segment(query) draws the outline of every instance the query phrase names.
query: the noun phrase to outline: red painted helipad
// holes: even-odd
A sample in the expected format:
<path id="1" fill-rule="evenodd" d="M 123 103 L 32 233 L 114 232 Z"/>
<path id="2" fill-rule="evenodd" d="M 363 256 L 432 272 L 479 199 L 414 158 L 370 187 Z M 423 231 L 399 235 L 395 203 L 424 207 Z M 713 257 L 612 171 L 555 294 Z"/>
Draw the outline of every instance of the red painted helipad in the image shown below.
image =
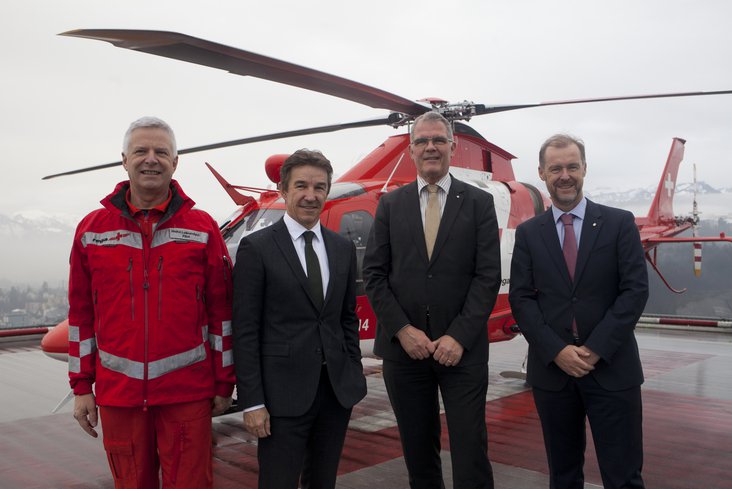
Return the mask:
<path id="1" fill-rule="evenodd" d="M 732 489 L 732 335 L 721 333 L 699 333 L 643 329 L 637 333 L 647 379 L 643 387 L 645 454 L 644 477 L 649 488 L 674 489 Z M 68 404 L 57 415 L 49 412 L 66 395 L 65 364 L 46 358 L 38 348 L 38 339 L 21 343 L 0 343 L 0 387 L 3 393 L 0 405 L 0 488 L 112 488 L 101 441 L 90 438 L 77 427 Z M 516 489 L 546 488 L 548 483 L 542 437 L 531 395 L 521 380 L 501 377 L 500 371 L 519 369 L 525 352 L 525 342 L 519 338 L 510 342 L 491 345 L 490 382 L 486 413 L 489 430 L 489 454 L 494 466 L 496 487 Z M 397 489 L 408 487 L 397 430 L 381 378 L 379 361 L 366 360 L 369 395 L 354 410 L 339 471 L 338 489 L 372 488 Z M 214 419 L 215 450 L 215 488 L 256 488 L 256 441 L 241 429 L 239 413 Z M 602 487 L 591 443 L 587 455 L 586 488 Z M 449 439 L 443 437 L 443 459 L 447 485 L 450 489 Z"/>

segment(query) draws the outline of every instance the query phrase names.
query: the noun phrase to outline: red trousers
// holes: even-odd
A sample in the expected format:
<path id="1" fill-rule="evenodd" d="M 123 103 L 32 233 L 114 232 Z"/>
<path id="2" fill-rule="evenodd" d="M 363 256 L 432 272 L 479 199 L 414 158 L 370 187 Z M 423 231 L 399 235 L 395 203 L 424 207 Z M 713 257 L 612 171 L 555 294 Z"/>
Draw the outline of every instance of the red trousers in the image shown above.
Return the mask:
<path id="1" fill-rule="evenodd" d="M 211 400 L 149 407 L 146 411 L 141 408 L 99 407 L 104 444 L 116 489 L 160 489 L 159 473 L 162 469 L 163 489 L 199 489 L 212 488 L 213 482 L 212 470 Z"/>

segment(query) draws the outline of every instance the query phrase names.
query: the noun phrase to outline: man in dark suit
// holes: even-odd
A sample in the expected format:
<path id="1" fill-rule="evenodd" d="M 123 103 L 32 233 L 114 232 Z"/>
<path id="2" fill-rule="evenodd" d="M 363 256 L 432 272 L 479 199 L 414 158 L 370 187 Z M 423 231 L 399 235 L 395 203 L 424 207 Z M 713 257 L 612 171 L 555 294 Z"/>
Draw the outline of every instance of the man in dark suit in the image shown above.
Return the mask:
<path id="1" fill-rule="evenodd" d="M 580 489 L 584 487 L 585 416 L 589 419 L 605 489 L 642 488 L 642 412 L 640 387 L 643 376 L 634 330 L 648 297 L 647 271 L 638 231 L 632 213 L 593 203 L 582 196 L 582 185 L 586 170 L 585 149 L 581 141 L 566 135 L 554 135 L 541 146 L 539 176 L 546 184 L 553 204 L 550 210 L 518 226 L 515 237 L 509 298 L 514 316 L 529 344 L 527 381 L 531 385 L 542 426 L 549 465 L 551 489 Z"/>
<path id="2" fill-rule="evenodd" d="M 498 228 L 492 196 L 449 175 L 449 164 L 456 145 L 450 123 L 437 112 L 429 112 L 416 119 L 411 132 L 410 154 L 417 168 L 418 180 L 381 197 L 364 258 L 364 276 L 367 294 L 378 319 L 374 352 L 383 358 L 383 377 L 398 424 L 411 487 L 421 489 L 444 488 L 440 455 L 440 421 L 438 389 L 442 396 L 447 422 L 455 488 L 493 488 L 493 476 L 487 453 L 485 406 L 488 378 L 488 353 L 487 320 L 495 302 L 500 284 L 500 256 Z"/>
<path id="3" fill-rule="evenodd" d="M 234 273 L 233 329 L 238 401 L 244 408 L 244 424 L 247 431 L 258 437 L 259 487 L 265 489 L 297 489 L 323 489 L 335 487 L 337 469 L 352 407 L 367 394 L 359 347 L 358 320 L 355 311 L 356 252 L 353 243 L 320 225 L 319 218 L 330 187 L 333 170 L 328 160 L 318 151 L 299 150 L 289 157 L 282 166 L 280 188 L 287 210 L 283 219 L 269 227 L 243 238 L 239 245 Z"/>

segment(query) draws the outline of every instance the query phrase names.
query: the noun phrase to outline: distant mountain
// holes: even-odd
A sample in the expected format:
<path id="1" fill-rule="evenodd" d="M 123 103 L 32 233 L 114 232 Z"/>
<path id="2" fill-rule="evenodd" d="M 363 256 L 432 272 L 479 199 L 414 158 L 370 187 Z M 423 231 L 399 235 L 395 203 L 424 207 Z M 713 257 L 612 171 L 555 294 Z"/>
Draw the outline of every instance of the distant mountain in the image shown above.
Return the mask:
<path id="1" fill-rule="evenodd" d="M 623 208 L 631 211 L 637 216 L 647 215 L 651 201 L 656 191 L 656 186 L 619 191 L 600 187 L 594 189 L 586 188 L 585 193 L 587 197 L 596 202 L 615 207 Z M 704 182 L 697 182 L 697 201 L 702 219 L 712 219 L 732 217 L 732 188 L 715 188 Z M 694 183 L 678 183 L 676 189 L 674 197 L 674 211 L 676 215 L 685 215 L 691 213 L 693 205 Z"/>
<path id="2" fill-rule="evenodd" d="M 650 201 L 654 196 L 657 189 L 655 186 L 650 187 L 638 188 L 621 191 L 607 189 L 601 187 L 593 190 L 585 189 L 588 197 L 599 201 L 601 199 L 608 202 L 614 202 L 618 203 L 625 202 L 632 202 L 638 200 L 646 200 Z M 732 189 L 728 188 L 717 189 L 704 182 L 697 182 L 697 195 L 723 194 L 732 195 Z M 675 197 L 694 194 L 694 183 L 678 183 L 675 190 Z"/>
<path id="3" fill-rule="evenodd" d="M 697 195 L 712 194 L 732 194 L 732 188 L 725 188 L 717 189 L 711 186 L 704 182 L 697 182 Z M 676 188 L 675 195 L 683 195 L 688 194 L 693 195 L 694 191 L 694 183 L 678 183 Z"/>
<path id="4" fill-rule="evenodd" d="M 69 255 L 71 243 L 77 220 L 68 216 L 36 213 L 34 214 L 18 214 L 11 216 L 0 214 L 0 240 L 3 244 L 0 256 L 0 287 L 7 287 L 12 284 L 25 284 L 38 285 L 44 282 L 57 283 L 67 280 Z"/>
<path id="5" fill-rule="evenodd" d="M 79 218 L 74 216 L 35 212 L 9 216 L 0 214 L 0 241 L 2 245 L 0 256 L 0 287 L 7 287 L 12 284 L 21 284 L 39 285 L 45 281 L 55 285 L 68 279 L 68 263 L 72 237 Z M 656 188 L 652 187 L 620 191 L 605 188 L 585 189 L 586 196 L 597 202 L 630 210 L 637 216 L 646 215 Z M 706 183 L 700 181 L 697 199 L 703 220 L 723 218 L 732 221 L 732 188 L 717 189 Z M 692 207 L 693 183 L 678 183 L 674 200 L 674 210 L 677 215 L 690 214 Z"/>

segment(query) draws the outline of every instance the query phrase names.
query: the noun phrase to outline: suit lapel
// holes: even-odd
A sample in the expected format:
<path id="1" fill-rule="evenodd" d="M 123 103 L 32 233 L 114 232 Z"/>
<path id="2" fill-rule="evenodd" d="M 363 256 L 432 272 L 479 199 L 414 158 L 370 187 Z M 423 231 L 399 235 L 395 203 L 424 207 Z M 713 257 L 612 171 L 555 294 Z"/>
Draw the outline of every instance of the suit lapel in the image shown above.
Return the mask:
<path id="1" fill-rule="evenodd" d="M 448 193 L 443 214 L 441 218 L 436 239 L 435 244 L 430 262 L 434 262 L 439 255 L 441 249 L 445 243 L 449 235 L 451 228 L 454 223 L 465 200 L 464 192 L 466 184 L 461 181 L 451 177 L 450 191 Z M 424 240 L 424 231 L 423 233 L 423 242 Z"/>
<path id="2" fill-rule="evenodd" d="M 588 200 L 580 238 L 577 261 L 575 272 L 575 283 L 578 283 L 580 277 L 588 261 L 598 235 L 602 226 L 602 214 L 599 206 Z"/>
<path id="3" fill-rule="evenodd" d="M 337 275 L 339 263 L 336 261 L 341 258 L 346 253 L 338 253 L 336 249 L 337 243 L 333 236 L 330 234 L 330 230 L 321 225 L 321 230 L 328 259 L 329 271 L 329 279 L 325 297 L 324 298 L 324 309 L 333 293 L 335 279 L 334 279 Z"/>
<path id="4" fill-rule="evenodd" d="M 286 225 L 282 219 L 273 225 L 273 232 L 274 240 L 284 257 L 291 270 L 307 296 L 315 308 L 315 304 L 310 294 L 306 275 L 296 251 L 293 242 Z"/>
<path id="5" fill-rule="evenodd" d="M 404 219 L 408 224 L 410 228 L 410 233 L 414 239 L 415 248 L 425 262 L 428 262 L 423 221 L 421 213 L 419 195 L 417 189 L 417 183 L 415 181 L 405 186 L 403 201 L 404 215 Z"/>
<path id="6" fill-rule="evenodd" d="M 555 222 L 551 208 L 540 217 L 540 233 L 548 253 L 563 279 L 569 287 L 573 286 L 560 244 Z"/>

